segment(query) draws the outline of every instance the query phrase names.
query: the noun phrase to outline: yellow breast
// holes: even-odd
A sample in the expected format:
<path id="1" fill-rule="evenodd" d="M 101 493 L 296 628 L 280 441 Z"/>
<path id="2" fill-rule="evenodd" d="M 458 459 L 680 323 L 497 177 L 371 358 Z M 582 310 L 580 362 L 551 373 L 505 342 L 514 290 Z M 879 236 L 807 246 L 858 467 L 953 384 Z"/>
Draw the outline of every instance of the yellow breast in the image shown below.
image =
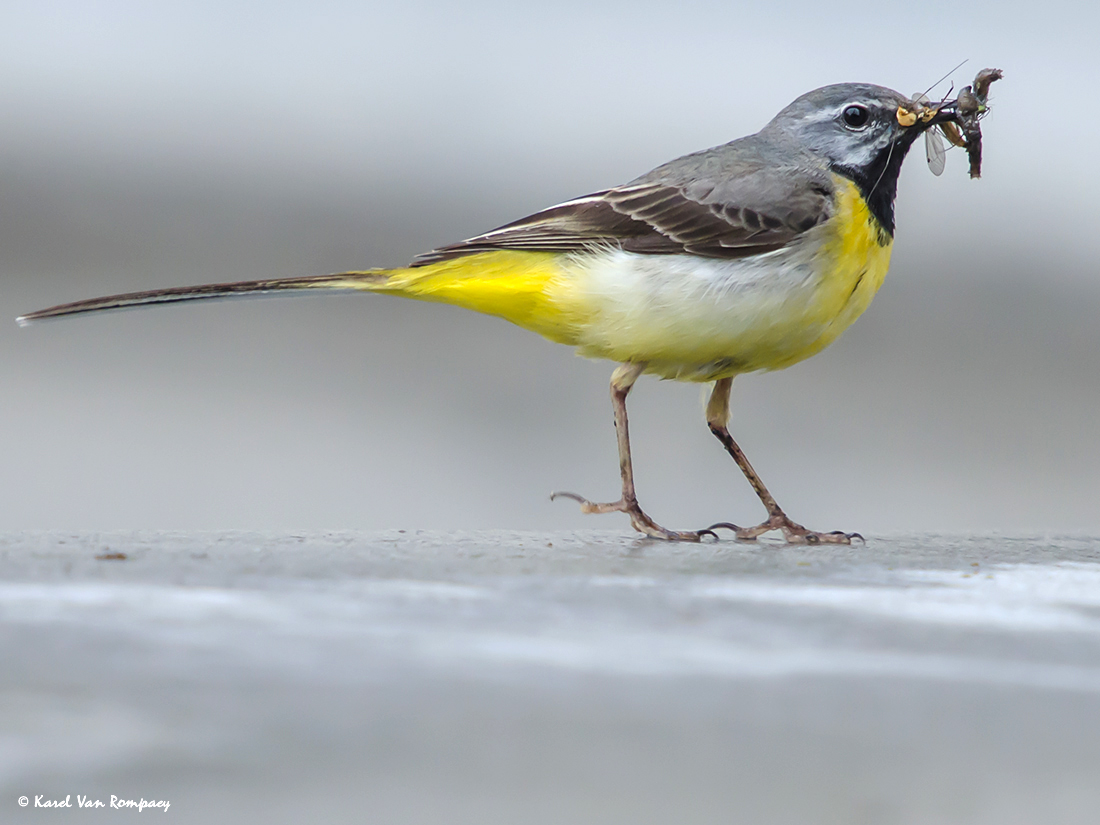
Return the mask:
<path id="1" fill-rule="evenodd" d="M 848 179 L 837 176 L 838 192 L 835 215 L 825 226 L 824 237 L 818 252 L 817 266 L 819 281 L 814 292 L 815 317 L 811 324 L 821 329 L 819 336 L 804 348 L 778 357 L 762 368 L 774 370 L 784 368 L 818 353 L 838 338 L 867 308 L 882 284 L 889 267 L 893 240 L 871 213 L 856 185 Z"/>

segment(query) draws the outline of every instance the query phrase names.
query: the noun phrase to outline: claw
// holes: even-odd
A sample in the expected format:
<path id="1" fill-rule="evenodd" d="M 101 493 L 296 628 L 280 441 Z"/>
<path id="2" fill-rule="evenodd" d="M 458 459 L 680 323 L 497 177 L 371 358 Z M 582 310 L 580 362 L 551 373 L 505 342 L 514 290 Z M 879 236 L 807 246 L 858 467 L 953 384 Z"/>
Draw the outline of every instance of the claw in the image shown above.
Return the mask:
<path id="1" fill-rule="evenodd" d="M 866 544 L 865 538 L 859 532 L 852 532 L 850 533 L 838 530 L 836 531 L 832 531 L 827 535 L 841 537 L 846 540 L 846 543 L 850 543 L 852 540 L 857 539 Z"/>
<path id="2" fill-rule="evenodd" d="M 761 532 L 758 528 L 751 529 L 743 528 L 731 522 L 721 522 L 713 524 L 706 531 L 713 533 L 714 529 L 724 529 L 732 531 L 736 540 L 743 542 L 755 542 L 757 536 Z"/>
<path id="3" fill-rule="evenodd" d="M 730 522 L 720 522 L 711 525 L 711 526 L 700 532 L 712 532 L 716 529 L 725 529 L 730 530 L 736 533 L 740 531 L 742 528 Z"/>
<path id="4" fill-rule="evenodd" d="M 715 538 L 716 541 L 720 541 L 719 537 L 711 528 L 705 528 L 700 530 L 696 531 L 696 534 L 700 540 L 705 535 L 709 535 Z"/>
<path id="5" fill-rule="evenodd" d="M 586 504 L 588 500 L 579 495 L 571 492 L 567 492 L 555 491 L 550 494 L 550 500 L 553 501 L 560 497 L 561 498 L 567 498 L 575 501 L 581 504 Z"/>

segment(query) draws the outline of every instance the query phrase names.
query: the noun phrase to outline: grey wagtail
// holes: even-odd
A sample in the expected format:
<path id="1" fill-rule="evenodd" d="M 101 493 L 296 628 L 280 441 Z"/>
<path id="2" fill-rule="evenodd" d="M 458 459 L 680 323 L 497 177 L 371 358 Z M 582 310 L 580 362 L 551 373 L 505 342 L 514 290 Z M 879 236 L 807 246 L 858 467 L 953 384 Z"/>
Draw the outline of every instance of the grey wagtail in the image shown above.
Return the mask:
<path id="1" fill-rule="evenodd" d="M 894 231 L 894 203 L 901 164 L 916 137 L 937 125 L 958 123 L 977 135 L 975 107 L 963 112 L 955 100 L 934 105 L 873 84 L 837 84 L 814 90 L 792 102 L 758 133 L 666 163 L 634 181 L 557 205 L 489 232 L 424 254 L 403 268 L 153 290 L 74 302 L 22 316 L 19 322 L 133 306 L 288 291 L 359 290 L 451 304 L 503 318 L 552 341 L 573 346 L 582 356 L 616 360 L 611 386 L 622 486 L 619 501 L 597 504 L 571 492 L 552 495 L 577 500 L 585 513 L 625 512 L 635 529 L 653 538 L 695 541 L 723 526 L 745 541 L 778 529 L 790 543 L 850 543 L 855 533 L 811 531 L 790 519 L 778 505 L 727 430 L 731 384 L 737 374 L 784 368 L 818 353 L 837 338 L 869 305 L 888 269 Z M 661 527 L 641 509 L 635 493 L 625 399 L 643 373 L 689 382 L 715 382 L 706 409 L 706 423 L 741 469 L 768 512 L 767 520 L 747 529 L 725 522 L 704 530 L 681 532 Z"/>

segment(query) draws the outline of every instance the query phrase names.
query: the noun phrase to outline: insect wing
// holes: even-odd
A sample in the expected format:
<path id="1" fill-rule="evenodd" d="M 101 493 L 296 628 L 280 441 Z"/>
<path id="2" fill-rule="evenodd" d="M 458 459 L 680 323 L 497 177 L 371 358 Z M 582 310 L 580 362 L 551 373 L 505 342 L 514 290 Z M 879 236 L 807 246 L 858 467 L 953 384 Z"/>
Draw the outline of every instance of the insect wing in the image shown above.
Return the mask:
<path id="1" fill-rule="evenodd" d="M 934 175 L 940 176 L 945 169 L 946 151 L 943 140 L 938 130 L 931 128 L 924 132 L 926 157 L 929 168 Z"/>
<path id="2" fill-rule="evenodd" d="M 926 157 L 928 165 L 934 175 L 939 176 L 943 173 L 945 167 L 946 151 L 939 133 L 936 129 L 929 128 L 924 131 Z M 914 93 L 912 97 L 913 103 L 927 111 L 931 105 L 931 101 L 925 93 Z"/>

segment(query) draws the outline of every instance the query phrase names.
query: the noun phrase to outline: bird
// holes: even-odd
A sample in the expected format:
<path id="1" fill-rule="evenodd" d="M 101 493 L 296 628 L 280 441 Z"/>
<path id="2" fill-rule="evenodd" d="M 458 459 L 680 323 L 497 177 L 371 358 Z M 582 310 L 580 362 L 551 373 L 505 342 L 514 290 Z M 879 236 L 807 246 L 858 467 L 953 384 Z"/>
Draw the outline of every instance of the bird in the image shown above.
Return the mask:
<path id="1" fill-rule="evenodd" d="M 697 542 L 725 528 L 743 542 L 776 530 L 792 544 L 849 544 L 859 533 L 812 531 L 786 515 L 728 431 L 732 379 L 747 373 L 779 370 L 813 356 L 833 342 L 867 309 L 887 274 L 895 230 L 895 202 L 901 165 L 916 137 L 935 126 L 960 120 L 953 101 L 931 104 L 878 85 L 841 82 L 800 95 L 755 134 L 672 160 L 629 182 L 561 203 L 471 238 L 420 255 L 405 267 L 149 290 L 72 302 L 20 316 L 19 324 L 63 316 L 182 301 L 333 290 L 380 293 L 454 305 L 501 318 L 587 356 L 616 362 L 610 382 L 622 491 L 617 501 L 597 502 L 570 491 L 551 495 L 576 501 L 584 513 L 626 513 L 634 529 L 653 539 Z M 634 384 L 644 374 L 680 381 L 713 384 L 705 409 L 706 425 L 739 467 L 765 508 L 767 518 L 753 527 L 723 521 L 700 530 L 671 530 L 660 525 L 641 508 L 635 488 L 626 403 Z"/>

